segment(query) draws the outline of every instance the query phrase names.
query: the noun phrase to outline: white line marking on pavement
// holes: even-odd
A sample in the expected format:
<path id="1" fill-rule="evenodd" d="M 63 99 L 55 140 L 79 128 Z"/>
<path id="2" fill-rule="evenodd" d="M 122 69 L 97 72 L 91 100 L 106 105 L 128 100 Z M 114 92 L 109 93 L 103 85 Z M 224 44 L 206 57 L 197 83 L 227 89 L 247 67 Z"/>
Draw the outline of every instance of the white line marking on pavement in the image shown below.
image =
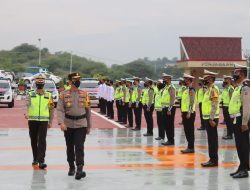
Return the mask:
<path id="1" fill-rule="evenodd" d="M 126 127 L 114 121 L 109 119 L 102 115 L 92 110 L 91 111 L 92 113 L 98 116 L 107 121 L 111 123 L 119 128 L 126 128 Z"/>

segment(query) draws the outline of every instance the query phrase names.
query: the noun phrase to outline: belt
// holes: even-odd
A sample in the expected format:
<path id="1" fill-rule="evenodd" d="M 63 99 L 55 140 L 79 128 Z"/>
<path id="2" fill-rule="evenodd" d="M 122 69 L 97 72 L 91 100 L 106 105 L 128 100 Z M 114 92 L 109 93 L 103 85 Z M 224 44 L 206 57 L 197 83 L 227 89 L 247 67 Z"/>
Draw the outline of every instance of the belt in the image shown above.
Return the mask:
<path id="1" fill-rule="evenodd" d="M 73 116 L 65 114 L 65 118 L 73 120 L 77 120 L 86 118 L 86 114 L 79 116 Z"/>
<path id="2" fill-rule="evenodd" d="M 241 113 L 236 113 L 238 114 L 234 114 L 230 115 L 230 118 L 234 118 L 242 116 L 241 115 Z"/>

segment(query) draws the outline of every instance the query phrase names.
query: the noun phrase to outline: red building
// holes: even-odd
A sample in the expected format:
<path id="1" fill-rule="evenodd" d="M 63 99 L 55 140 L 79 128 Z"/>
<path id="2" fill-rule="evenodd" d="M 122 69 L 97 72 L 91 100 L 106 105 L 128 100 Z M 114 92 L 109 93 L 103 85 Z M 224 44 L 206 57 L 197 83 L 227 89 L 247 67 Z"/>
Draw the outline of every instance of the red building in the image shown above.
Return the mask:
<path id="1" fill-rule="evenodd" d="M 191 74 L 197 78 L 203 75 L 203 70 L 206 69 L 219 73 L 218 78 L 222 78 L 223 75 L 231 75 L 234 68 L 235 63 L 243 65 L 247 64 L 246 60 L 242 57 L 242 47 L 241 42 L 242 38 L 238 37 L 180 37 L 180 45 L 181 59 L 177 63 L 177 67 L 184 68 L 184 72 Z"/>

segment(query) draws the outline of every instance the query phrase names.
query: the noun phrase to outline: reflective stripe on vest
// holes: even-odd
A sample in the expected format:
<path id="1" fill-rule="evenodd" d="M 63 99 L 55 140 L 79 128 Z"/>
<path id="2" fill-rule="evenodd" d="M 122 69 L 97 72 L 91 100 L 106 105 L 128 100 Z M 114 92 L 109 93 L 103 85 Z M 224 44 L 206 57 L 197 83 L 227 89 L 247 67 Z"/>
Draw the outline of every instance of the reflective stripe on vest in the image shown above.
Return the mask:
<path id="1" fill-rule="evenodd" d="M 39 95 L 34 92 L 36 91 L 31 91 L 30 93 L 29 91 L 30 101 L 31 99 L 30 105 L 28 109 L 28 120 L 45 121 L 49 121 L 49 102 L 51 98 L 51 93 L 46 91 L 45 91 L 43 95 Z"/>
<path id="2" fill-rule="evenodd" d="M 166 107 L 170 106 L 170 99 L 169 88 L 172 87 L 175 89 L 176 89 L 174 85 L 173 84 L 169 84 L 171 85 L 165 87 L 163 90 L 161 99 L 162 103 L 162 107 Z"/>
<path id="3" fill-rule="evenodd" d="M 162 89 L 160 90 L 159 90 L 157 94 L 155 96 L 155 104 L 154 104 L 156 112 L 157 111 L 162 111 L 162 107 L 161 98 Z"/>
<path id="4" fill-rule="evenodd" d="M 223 90 L 222 95 L 223 106 L 228 107 L 229 106 L 230 98 L 230 93 L 229 95 L 230 90 L 234 87 L 231 86 L 227 87 L 227 88 Z"/>
<path id="5" fill-rule="evenodd" d="M 235 115 L 240 113 L 241 111 L 242 104 L 241 99 L 241 91 L 242 85 L 238 86 L 235 88 L 230 101 L 229 106 L 229 114 L 231 115 Z"/>
<path id="6" fill-rule="evenodd" d="M 205 92 L 204 97 L 202 103 L 202 115 L 203 119 L 207 120 L 208 118 L 209 120 L 212 108 L 212 102 L 210 98 L 210 95 L 213 88 L 217 88 L 216 89 L 218 92 L 219 94 L 219 89 L 215 84 L 214 87 L 211 87 Z M 219 103 L 218 101 L 218 105 L 215 115 L 214 119 L 215 118 L 219 118 L 220 106 L 219 108 Z"/>
<path id="7" fill-rule="evenodd" d="M 190 89 L 188 88 L 186 88 L 182 94 L 181 109 L 182 112 L 188 112 L 190 108 Z M 195 110 L 195 101 L 194 103 L 191 111 L 194 112 Z"/>

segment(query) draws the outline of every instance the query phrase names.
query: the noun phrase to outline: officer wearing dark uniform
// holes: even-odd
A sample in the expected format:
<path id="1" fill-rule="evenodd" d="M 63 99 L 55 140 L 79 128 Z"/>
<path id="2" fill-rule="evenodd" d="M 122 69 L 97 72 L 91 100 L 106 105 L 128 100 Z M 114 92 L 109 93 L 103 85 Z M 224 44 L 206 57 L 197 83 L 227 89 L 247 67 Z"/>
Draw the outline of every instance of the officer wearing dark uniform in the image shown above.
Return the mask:
<path id="1" fill-rule="evenodd" d="M 162 75 L 163 79 L 163 83 L 165 86 L 162 92 L 161 103 L 162 101 L 162 115 L 163 123 L 165 131 L 167 137 L 167 141 L 162 143 L 162 145 L 166 146 L 170 146 L 175 144 L 175 140 L 174 139 L 175 135 L 174 128 L 174 124 L 176 108 L 175 103 L 176 94 L 176 90 L 175 86 L 171 83 L 172 76 L 164 73 Z"/>
<path id="2" fill-rule="evenodd" d="M 127 119 L 129 124 L 125 127 L 129 128 L 133 128 L 133 115 L 132 104 L 131 100 L 132 92 L 132 81 L 128 80 L 126 82 L 126 93 L 125 102 L 126 116 L 125 116 L 126 118 L 125 119 L 127 122 Z"/>
<path id="3" fill-rule="evenodd" d="M 214 84 L 217 73 L 211 72 L 207 70 L 204 70 L 204 83 L 207 87 L 206 92 L 205 90 L 204 97 L 202 103 L 202 115 L 204 120 L 205 126 L 207 132 L 208 144 L 209 156 L 210 158 L 208 162 L 200 164 L 204 167 L 207 167 L 218 166 L 218 135 L 217 128 L 219 120 L 219 114 L 220 110 L 219 103 L 219 87 Z"/>
<path id="4" fill-rule="evenodd" d="M 235 64 L 235 70 L 233 78 L 237 85 L 234 91 L 231 99 L 229 105 L 229 113 L 233 123 L 233 126 L 237 151 L 240 162 L 240 164 L 236 172 L 229 174 L 234 178 L 245 178 L 249 176 L 248 172 L 249 168 L 249 138 L 250 106 L 250 80 L 246 79 L 247 75 L 247 67 Z"/>
<path id="5" fill-rule="evenodd" d="M 192 76 L 187 74 L 184 74 L 183 79 L 184 77 L 183 85 L 187 86 L 186 87 L 182 94 L 181 108 L 183 124 L 184 128 L 185 135 L 188 143 L 188 147 L 184 150 L 181 150 L 181 152 L 185 154 L 188 153 L 194 153 L 194 142 L 195 138 L 194 133 L 195 111 L 195 90 L 192 86 L 192 83 L 195 77 Z"/>
<path id="6" fill-rule="evenodd" d="M 132 106 L 134 110 L 135 122 L 136 125 L 134 129 L 131 130 L 137 131 L 141 130 L 141 125 L 142 109 L 142 105 L 141 101 L 142 93 L 142 89 L 140 85 L 140 78 L 138 77 L 133 77 L 134 83 L 133 83 L 134 85 L 131 98 Z"/>
<path id="7" fill-rule="evenodd" d="M 233 93 L 233 89 L 234 90 L 231 84 L 231 80 L 232 78 L 233 77 L 224 75 L 224 79 L 223 84 L 224 88 L 222 94 L 222 104 L 224 120 L 226 124 L 227 130 L 227 135 L 222 137 L 224 140 L 228 140 L 233 138 L 233 127 L 231 119 L 229 113 L 228 109 L 229 103 Z"/>
<path id="8" fill-rule="evenodd" d="M 74 176 L 78 180 L 86 176 L 86 174 L 83 170 L 84 162 L 84 144 L 86 136 L 90 131 L 91 125 L 91 116 L 90 101 L 88 96 L 86 92 L 78 89 L 80 85 L 80 77 L 79 73 L 73 73 L 68 76 L 71 89 L 61 93 L 58 104 L 58 122 L 64 134 L 66 142 L 67 150 L 67 160 L 69 164 L 69 169 L 68 176 Z M 75 164 L 76 162 L 77 169 L 76 176 L 75 173 Z"/>
<path id="9" fill-rule="evenodd" d="M 30 136 L 33 155 L 33 161 L 32 165 L 36 165 L 39 164 L 39 168 L 44 170 L 47 166 L 45 163 L 46 141 L 47 132 L 47 128 L 50 128 L 52 125 L 54 105 L 52 95 L 50 92 L 43 90 L 43 89 L 45 82 L 45 76 L 41 73 L 35 80 L 36 88 L 35 90 L 31 90 L 28 94 L 26 101 L 27 109 L 27 113 L 25 114 L 25 118 L 28 119 L 29 130 L 29 134 Z"/>
<path id="10" fill-rule="evenodd" d="M 147 133 L 143 135 L 145 136 L 153 136 L 153 120 L 154 102 L 154 89 L 152 88 L 153 82 L 151 79 L 147 78 L 145 80 L 145 86 L 146 88 L 143 94 L 142 99 L 142 103 L 144 112 L 144 116 L 147 124 Z"/>
<path id="11" fill-rule="evenodd" d="M 126 84 L 126 80 L 122 78 L 121 81 L 121 87 L 122 93 L 123 95 L 121 100 L 122 100 L 121 106 L 120 111 L 121 109 L 121 122 L 119 123 L 123 124 L 127 124 L 126 117 L 126 106 L 125 102 L 126 94 L 126 87 L 127 89 Z"/>
<path id="12" fill-rule="evenodd" d="M 204 95 L 204 90 L 205 92 L 206 87 L 203 83 L 204 79 L 201 77 L 199 77 L 199 81 L 198 86 L 199 84 L 198 90 L 196 92 L 196 100 L 199 106 L 199 112 L 201 125 L 199 129 L 198 127 L 197 130 L 205 130 L 205 126 L 203 117 L 202 116 L 202 103 Z"/>

